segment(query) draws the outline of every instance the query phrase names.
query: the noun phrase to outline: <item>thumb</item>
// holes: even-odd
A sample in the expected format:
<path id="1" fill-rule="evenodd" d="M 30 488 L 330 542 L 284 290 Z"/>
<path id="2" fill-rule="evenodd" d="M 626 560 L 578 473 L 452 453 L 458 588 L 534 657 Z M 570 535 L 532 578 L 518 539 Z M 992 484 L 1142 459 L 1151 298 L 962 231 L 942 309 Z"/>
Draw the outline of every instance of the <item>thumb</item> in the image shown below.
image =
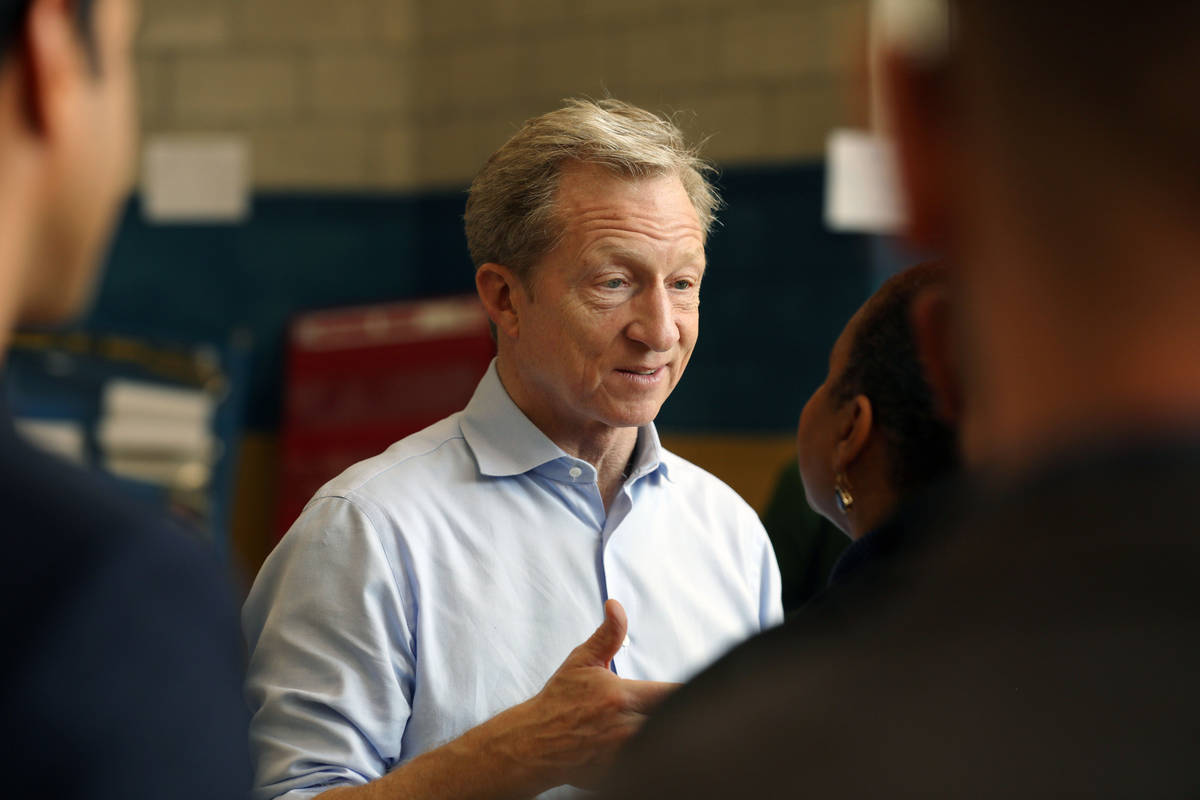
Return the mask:
<path id="1" fill-rule="evenodd" d="M 609 664 L 624 642 L 627 630 L 627 619 L 624 609 L 618 601 L 610 599 L 604 604 L 605 619 L 587 640 L 574 649 L 562 666 L 576 667 L 596 666 L 608 668 Z"/>

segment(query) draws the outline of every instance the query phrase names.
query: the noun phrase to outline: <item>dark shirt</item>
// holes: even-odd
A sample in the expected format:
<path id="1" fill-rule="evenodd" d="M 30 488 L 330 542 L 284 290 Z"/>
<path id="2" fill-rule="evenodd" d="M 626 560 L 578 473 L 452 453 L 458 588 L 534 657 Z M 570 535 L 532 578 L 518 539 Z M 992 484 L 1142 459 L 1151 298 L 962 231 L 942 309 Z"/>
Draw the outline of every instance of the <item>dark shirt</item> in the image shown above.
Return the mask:
<path id="1" fill-rule="evenodd" d="M 246 710 L 241 694 L 243 659 L 232 595 L 210 550 L 126 502 L 102 481 L 30 448 L 16 437 L 7 413 L 0 408 L 0 512 L 3 516 L 4 556 L 0 570 L 0 612 L 5 656 L 0 661 L 0 750 L 7 762 L 4 791 L 9 797 L 205 800 L 246 797 L 250 783 Z"/>
<path id="2" fill-rule="evenodd" d="M 785 614 L 794 613 L 825 587 L 835 563 L 850 543 L 850 539 L 832 523 L 809 506 L 796 461 L 792 459 L 780 473 L 774 490 L 762 517 L 763 525 L 768 532 L 780 571 L 782 588 L 782 601 Z"/>
<path id="3" fill-rule="evenodd" d="M 965 483 L 905 523 L 904 544 L 851 570 L 789 622 L 742 645 L 669 699 L 631 744 L 612 773 L 611 798 L 822 797 L 948 796 L 959 797 L 1179 797 L 1200 795 L 1200 686 L 1200 437 L 1179 443 L 1128 446 L 1081 454 L 1011 485 Z"/>

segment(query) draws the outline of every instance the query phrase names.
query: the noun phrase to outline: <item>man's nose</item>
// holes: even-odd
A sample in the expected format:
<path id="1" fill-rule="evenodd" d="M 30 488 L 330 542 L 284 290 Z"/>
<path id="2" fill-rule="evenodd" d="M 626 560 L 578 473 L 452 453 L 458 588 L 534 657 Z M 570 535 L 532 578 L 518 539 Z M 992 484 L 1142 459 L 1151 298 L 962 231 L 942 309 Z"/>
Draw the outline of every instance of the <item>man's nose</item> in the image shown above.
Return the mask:
<path id="1" fill-rule="evenodd" d="M 634 318 L 627 329 L 627 337 L 641 343 L 656 352 L 667 352 L 680 340 L 679 328 L 675 319 L 674 310 L 669 294 L 664 286 L 659 286 L 645 290 L 634 300 Z"/>

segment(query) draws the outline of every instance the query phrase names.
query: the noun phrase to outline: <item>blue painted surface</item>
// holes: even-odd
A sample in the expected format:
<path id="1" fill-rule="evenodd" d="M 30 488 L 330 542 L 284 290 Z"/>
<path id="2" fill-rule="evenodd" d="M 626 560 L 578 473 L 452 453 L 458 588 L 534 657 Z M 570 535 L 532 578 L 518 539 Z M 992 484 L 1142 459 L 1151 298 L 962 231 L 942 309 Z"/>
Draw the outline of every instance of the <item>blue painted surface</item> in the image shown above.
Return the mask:
<path id="1" fill-rule="evenodd" d="M 252 220 L 240 226 L 151 226 L 143 221 L 136 199 L 127 207 L 93 311 L 84 328 L 185 342 L 227 342 L 233 329 L 244 328 L 253 336 L 246 421 L 251 429 L 270 431 L 278 425 L 285 325 L 290 317 L 303 310 L 473 292 L 473 274 L 461 225 L 464 191 L 408 195 L 263 195 L 255 198 Z M 801 164 L 761 169 L 726 171 L 720 182 L 727 205 L 720 217 L 723 223 L 710 239 L 709 268 L 702 297 L 700 342 L 684 380 L 660 415 L 661 428 L 682 431 L 780 431 L 792 429 L 803 401 L 824 376 L 829 348 L 842 326 L 873 286 L 872 258 L 867 237 L 831 234 L 821 225 L 825 168 L 820 164 Z"/>

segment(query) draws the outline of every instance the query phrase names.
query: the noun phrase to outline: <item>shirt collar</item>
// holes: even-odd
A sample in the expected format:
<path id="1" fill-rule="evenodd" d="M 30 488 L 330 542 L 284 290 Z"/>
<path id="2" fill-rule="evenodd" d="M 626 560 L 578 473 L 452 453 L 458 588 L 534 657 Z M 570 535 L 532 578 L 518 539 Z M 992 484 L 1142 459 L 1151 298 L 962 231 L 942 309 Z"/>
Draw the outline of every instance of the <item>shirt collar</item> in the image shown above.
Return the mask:
<path id="1" fill-rule="evenodd" d="M 566 470 L 575 464 L 586 469 L 594 481 L 594 470 L 583 462 L 568 455 L 533 424 L 513 401 L 500 381 L 494 359 L 461 416 L 460 424 L 464 437 L 474 454 L 482 474 L 495 477 L 519 475 L 553 464 Z M 635 480 L 658 470 L 669 478 L 669 471 L 663 459 L 664 452 L 653 422 L 639 428 L 630 478 Z"/>
<path id="2" fill-rule="evenodd" d="M 650 423 L 639 428 L 637 441 L 632 459 L 633 465 L 630 474 L 630 478 L 635 480 L 657 471 L 662 473 L 665 478 L 670 479 L 670 472 L 669 467 L 664 457 L 665 452 L 654 424 Z"/>

